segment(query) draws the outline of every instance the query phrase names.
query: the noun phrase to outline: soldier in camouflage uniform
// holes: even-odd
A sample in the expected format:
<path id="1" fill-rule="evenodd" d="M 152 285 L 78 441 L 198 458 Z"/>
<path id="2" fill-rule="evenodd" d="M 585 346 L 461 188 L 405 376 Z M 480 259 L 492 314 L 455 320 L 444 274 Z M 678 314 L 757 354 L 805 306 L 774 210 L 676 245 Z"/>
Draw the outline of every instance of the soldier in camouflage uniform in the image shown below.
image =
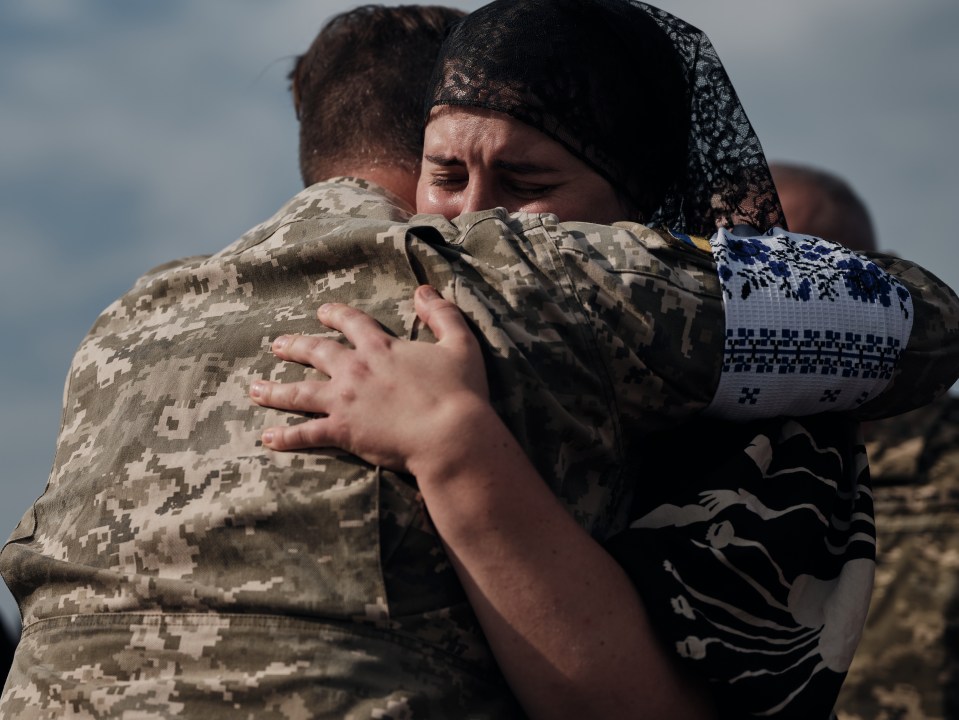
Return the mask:
<path id="1" fill-rule="evenodd" d="M 878 536 L 878 552 L 875 590 L 863 638 L 840 698 L 841 719 L 880 718 L 903 720 L 959 719 L 959 398 L 947 396 L 925 407 L 889 420 L 871 423 L 865 428 L 874 489 Z"/>
<path id="2" fill-rule="evenodd" d="M 896 417 L 867 424 L 864 429 L 873 485 L 878 536 L 876 583 L 863 638 L 837 705 L 842 719 L 937 720 L 959 718 L 959 398 L 946 395 L 927 406 Z M 867 207 L 843 180 L 815 168 L 781 164 L 771 166 L 790 225 L 800 230 L 830 237 L 858 251 L 875 251 L 877 244 Z"/>
<path id="3" fill-rule="evenodd" d="M 280 332 L 311 332 L 315 306 L 337 299 L 357 304 L 402 338 L 421 336 L 409 299 L 415 286 L 427 281 L 463 305 L 486 344 L 493 401 L 579 524 L 601 539 L 625 525 L 626 478 L 638 459 L 623 438 L 680 421 L 708 405 L 718 382 L 723 346 L 723 303 L 714 261 L 708 252 L 642 227 L 559 226 L 550 216 L 510 216 L 495 210 L 450 221 L 409 217 L 402 199 L 366 180 L 338 179 L 309 187 L 263 224 L 215 255 L 176 262 L 147 274 L 99 317 L 71 363 L 54 467 L 43 496 L 28 510 L 0 555 L 0 568 L 21 606 L 25 632 L 0 704 L 4 718 L 254 717 L 259 718 L 513 717 L 519 714 L 421 504 L 413 481 L 335 452 L 271 453 L 258 444 L 261 427 L 291 420 L 289 415 L 252 406 L 246 395 L 253 379 L 297 380 L 307 376 L 300 366 L 276 366 L 268 347 Z M 914 300 L 917 314 L 904 356 L 929 344 L 956 347 L 956 298 L 915 266 L 889 261 Z M 907 372 L 872 402 L 897 407 L 896 388 L 915 379 Z M 919 380 L 927 392 L 942 382 L 935 371 Z M 358 169 L 373 177 L 391 168 Z"/>

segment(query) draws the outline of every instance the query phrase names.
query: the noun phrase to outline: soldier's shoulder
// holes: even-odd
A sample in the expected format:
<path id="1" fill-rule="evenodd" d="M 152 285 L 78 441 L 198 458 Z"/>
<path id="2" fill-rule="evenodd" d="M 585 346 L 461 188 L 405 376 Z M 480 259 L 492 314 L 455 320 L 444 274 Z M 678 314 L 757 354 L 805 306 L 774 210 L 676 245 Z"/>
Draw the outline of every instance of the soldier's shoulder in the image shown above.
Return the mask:
<path id="1" fill-rule="evenodd" d="M 258 244 L 275 233 L 283 226 L 302 221 L 344 218 L 367 220 L 378 222 L 406 223 L 412 215 L 399 198 L 381 186 L 361 178 L 341 177 L 314 184 L 300 191 L 284 204 L 273 216 L 252 228 L 219 254 L 240 252 Z"/>

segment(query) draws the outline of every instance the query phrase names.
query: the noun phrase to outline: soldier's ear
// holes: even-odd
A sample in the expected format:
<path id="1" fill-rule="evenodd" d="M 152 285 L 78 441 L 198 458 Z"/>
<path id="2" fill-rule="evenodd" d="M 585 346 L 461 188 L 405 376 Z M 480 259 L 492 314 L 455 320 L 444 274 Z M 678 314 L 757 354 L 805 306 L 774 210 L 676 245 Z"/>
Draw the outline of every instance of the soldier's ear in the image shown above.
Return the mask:
<path id="1" fill-rule="evenodd" d="M 301 106 L 300 102 L 301 94 L 299 89 L 301 80 L 300 79 L 304 55 L 299 55 L 296 59 L 293 67 L 288 76 L 290 83 L 290 90 L 297 121 L 301 121 Z"/>

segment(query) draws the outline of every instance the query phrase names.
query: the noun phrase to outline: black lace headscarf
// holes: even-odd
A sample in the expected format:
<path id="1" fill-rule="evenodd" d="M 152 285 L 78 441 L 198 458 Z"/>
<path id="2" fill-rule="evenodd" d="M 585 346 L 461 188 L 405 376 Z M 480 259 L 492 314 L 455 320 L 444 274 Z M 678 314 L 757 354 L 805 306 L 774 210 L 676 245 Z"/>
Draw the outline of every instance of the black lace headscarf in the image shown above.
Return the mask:
<path id="1" fill-rule="evenodd" d="M 717 227 L 746 223 L 762 231 L 774 225 L 785 226 L 780 203 L 760 144 L 713 46 L 701 31 L 662 10 L 631 0 L 497 0 L 468 15 L 452 32 L 441 50 L 426 111 L 440 104 L 477 107 L 506 113 L 556 140 L 608 180 L 641 221 L 692 234 L 711 235 Z"/>

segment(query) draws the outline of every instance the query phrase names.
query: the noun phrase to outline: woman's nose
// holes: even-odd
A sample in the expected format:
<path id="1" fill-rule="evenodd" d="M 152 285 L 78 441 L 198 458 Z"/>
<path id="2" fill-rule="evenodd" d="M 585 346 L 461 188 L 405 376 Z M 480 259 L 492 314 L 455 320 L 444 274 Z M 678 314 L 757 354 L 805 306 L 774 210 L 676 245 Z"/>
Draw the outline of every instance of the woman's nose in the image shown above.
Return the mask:
<path id="1" fill-rule="evenodd" d="M 487 178 L 476 178 L 475 176 L 470 178 L 469 184 L 463 194 L 463 205 L 461 211 L 464 213 L 490 209 L 498 206 L 497 203 L 495 189 L 492 182 Z"/>

